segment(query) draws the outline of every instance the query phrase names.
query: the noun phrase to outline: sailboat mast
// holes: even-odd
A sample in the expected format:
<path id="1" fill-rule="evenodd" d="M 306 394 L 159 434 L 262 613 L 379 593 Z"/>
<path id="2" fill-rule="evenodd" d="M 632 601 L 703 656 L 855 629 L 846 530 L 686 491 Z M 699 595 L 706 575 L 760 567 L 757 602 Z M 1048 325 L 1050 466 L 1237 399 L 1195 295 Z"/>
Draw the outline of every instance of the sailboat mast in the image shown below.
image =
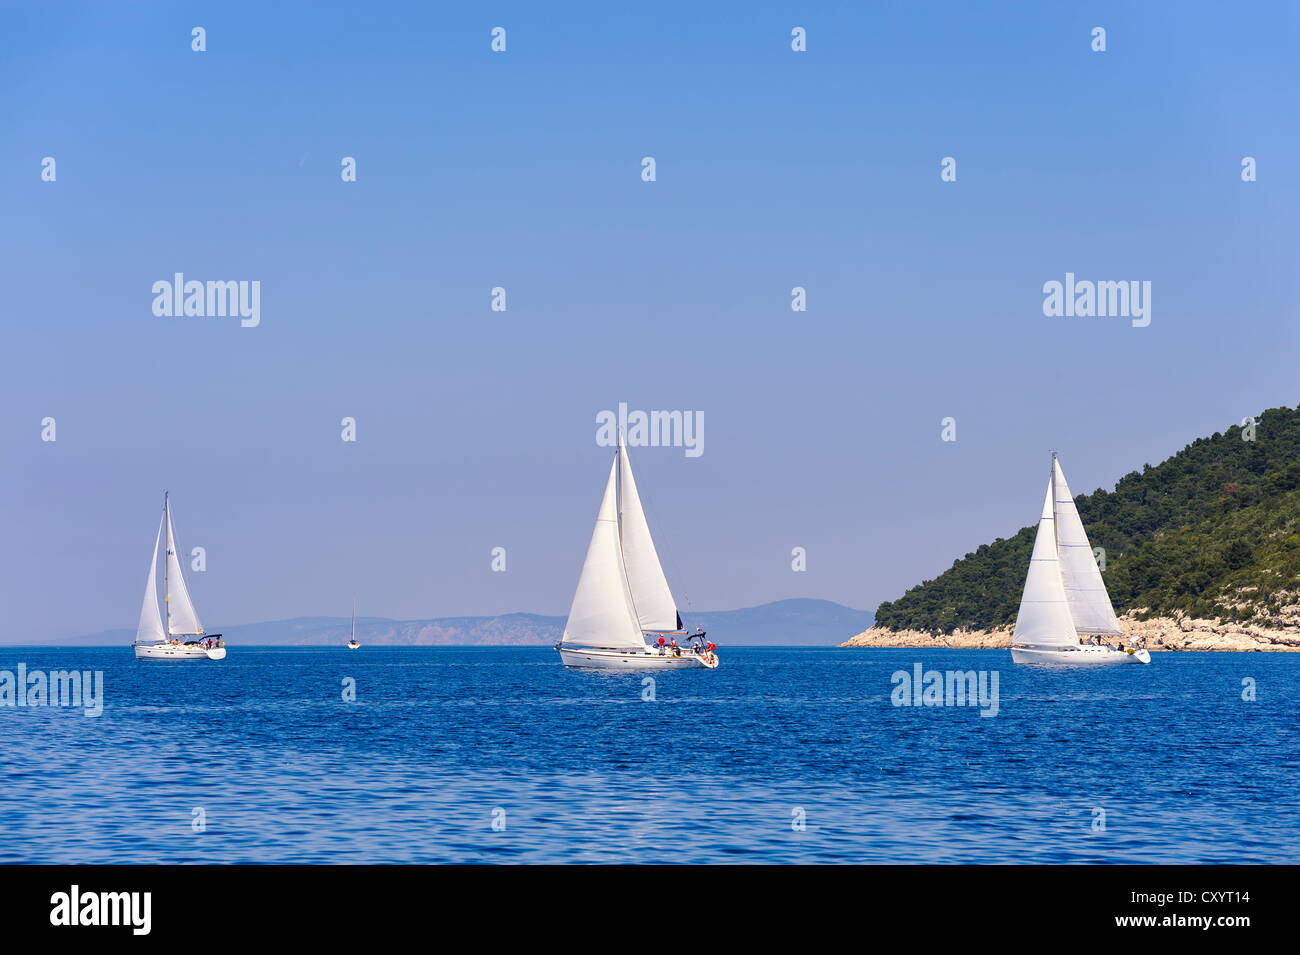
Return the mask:
<path id="1" fill-rule="evenodd" d="M 631 606 L 633 618 L 637 620 L 639 629 L 639 614 L 636 603 L 636 599 L 628 572 L 624 551 L 623 508 L 624 480 L 622 472 L 624 465 L 628 468 L 630 475 L 630 463 L 626 458 L 623 429 L 619 428 L 614 472 L 616 481 L 616 523 L 619 554 L 619 563 L 628 600 Z"/>
<path id="2" fill-rule="evenodd" d="M 620 427 L 616 452 L 616 512 L 618 533 L 621 549 L 622 543 L 623 507 L 622 480 L 623 431 Z"/>
<path id="3" fill-rule="evenodd" d="M 1057 452 L 1052 450 L 1051 455 L 1052 461 L 1050 475 L 1052 524 L 1054 546 L 1059 548 L 1059 536 L 1057 527 L 1056 514 L 1057 493 L 1056 486 L 1056 466 Z M 1059 551 L 1057 553 L 1059 557 Z"/>
<path id="4" fill-rule="evenodd" d="M 169 576 L 170 558 L 173 544 L 172 539 L 172 528 L 169 509 L 169 491 L 165 491 L 164 518 L 166 529 L 164 570 L 164 602 L 166 617 L 166 635 L 171 637 L 170 618 L 169 585 Z"/>

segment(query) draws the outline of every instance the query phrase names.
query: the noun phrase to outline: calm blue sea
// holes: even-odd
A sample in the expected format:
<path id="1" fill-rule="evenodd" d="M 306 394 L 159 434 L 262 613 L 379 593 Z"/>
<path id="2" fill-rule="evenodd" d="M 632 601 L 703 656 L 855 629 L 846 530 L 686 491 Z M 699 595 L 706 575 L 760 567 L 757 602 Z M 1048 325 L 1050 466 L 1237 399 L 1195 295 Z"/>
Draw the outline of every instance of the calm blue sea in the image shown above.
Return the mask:
<path id="1" fill-rule="evenodd" d="M 224 663 L 136 663 L 129 648 L 0 648 L 0 670 L 102 670 L 107 702 L 99 719 L 71 709 L 0 707 L 0 862 L 1125 862 L 1293 862 L 1300 858 L 1300 655 L 1157 653 L 1151 666 L 1052 671 L 1013 666 L 1005 651 L 953 651 L 723 648 L 719 670 L 659 674 L 653 701 L 644 701 L 642 675 L 565 670 L 550 649 L 378 648 L 233 648 Z M 924 668 L 997 671 L 1000 711 L 990 719 L 976 707 L 895 707 L 891 673 Z M 1255 681 L 1257 700 L 1242 700 L 1244 678 Z M 342 700 L 346 678 L 355 680 L 355 703 Z"/>

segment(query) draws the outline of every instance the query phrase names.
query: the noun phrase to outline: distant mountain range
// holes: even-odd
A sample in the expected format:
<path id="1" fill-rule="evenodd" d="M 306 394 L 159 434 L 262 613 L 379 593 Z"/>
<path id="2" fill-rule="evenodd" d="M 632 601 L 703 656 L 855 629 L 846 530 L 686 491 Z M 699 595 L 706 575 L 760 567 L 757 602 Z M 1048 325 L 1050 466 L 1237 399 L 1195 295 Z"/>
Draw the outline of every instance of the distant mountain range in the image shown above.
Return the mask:
<path id="1" fill-rule="evenodd" d="M 807 646 L 833 646 L 873 625 L 873 614 L 824 600 L 810 599 L 789 599 L 731 611 L 691 612 L 686 622 L 689 627 L 703 626 L 720 645 Z M 364 646 L 552 646 L 562 635 L 565 617 L 522 613 L 491 616 L 452 617 L 405 621 L 369 617 L 357 619 L 357 635 Z M 232 646 L 279 646 L 343 644 L 349 639 L 351 618 L 325 617 L 301 617 L 292 619 L 216 628 Z M 128 644 L 135 639 L 135 630 L 110 630 L 60 641 L 60 645 L 78 646 Z"/>

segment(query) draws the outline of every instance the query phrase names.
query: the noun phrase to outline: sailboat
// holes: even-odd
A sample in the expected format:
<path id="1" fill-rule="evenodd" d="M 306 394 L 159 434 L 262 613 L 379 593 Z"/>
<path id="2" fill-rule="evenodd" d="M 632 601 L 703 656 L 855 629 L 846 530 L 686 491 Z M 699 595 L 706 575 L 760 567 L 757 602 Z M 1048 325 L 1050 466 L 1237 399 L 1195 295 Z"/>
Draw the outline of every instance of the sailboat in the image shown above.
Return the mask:
<path id="1" fill-rule="evenodd" d="M 562 638 L 556 646 L 566 667 L 637 669 L 717 668 L 719 660 L 711 644 L 705 644 L 703 630 L 687 636 L 665 577 L 647 523 L 621 434 Z M 675 645 L 678 635 L 691 646 L 665 646 L 667 636 Z M 645 642 L 647 633 L 658 639 L 653 647 Z"/>
<path id="2" fill-rule="evenodd" d="M 137 660 L 220 660 L 225 658 L 226 650 L 219 634 L 205 634 L 190 597 L 176 552 L 169 500 L 169 493 L 165 491 L 164 510 L 155 544 L 134 650 Z M 159 610 L 156 576 L 160 546 L 164 544 L 165 535 L 164 604 L 166 611 L 166 624 Z"/>
<path id="3" fill-rule="evenodd" d="M 347 644 L 347 648 L 353 650 L 360 648 L 360 644 L 356 638 L 356 629 L 355 625 L 356 621 L 355 610 L 355 599 L 354 597 L 352 613 L 352 617 L 351 638 Z"/>
<path id="4" fill-rule="evenodd" d="M 1150 654 L 1145 648 L 1125 647 L 1122 641 L 1104 642 L 1107 637 L 1122 637 L 1122 632 L 1059 462 L 1053 451 L 1051 472 L 1015 628 L 1011 651 L 1014 662 L 1080 665 L 1125 663 L 1150 664 Z M 1092 642 L 1080 643 L 1080 635 Z"/>

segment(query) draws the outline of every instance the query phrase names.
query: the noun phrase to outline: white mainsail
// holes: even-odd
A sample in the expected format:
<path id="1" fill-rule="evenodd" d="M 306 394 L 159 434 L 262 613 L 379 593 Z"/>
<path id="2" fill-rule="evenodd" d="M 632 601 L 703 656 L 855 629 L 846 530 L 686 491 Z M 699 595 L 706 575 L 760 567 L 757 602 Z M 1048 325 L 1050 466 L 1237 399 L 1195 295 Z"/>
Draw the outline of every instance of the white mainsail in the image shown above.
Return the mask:
<path id="1" fill-rule="evenodd" d="M 1053 482 L 1050 478 L 1047 490 L 1013 636 L 1013 643 L 1026 646 L 1043 647 L 1078 646 L 1078 639 L 1070 613 L 1059 567 L 1053 504 Z"/>
<path id="2" fill-rule="evenodd" d="M 174 542 L 174 532 L 168 500 L 165 504 L 167 574 L 165 600 L 167 604 L 167 634 L 175 636 L 196 636 L 204 633 L 186 586 Z"/>
<path id="3" fill-rule="evenodd" d="M 1122 633 L 1068 485 L 1055 455 L 1053 461 L 1056 542 L 1061 577 L 1075 631 L 1087 635 L 1118 635 Z"/>
<path id="4" fill-rule="evenodd" d="M 644 649 L 646 645 L 628 587 L 619 535 L 616 486 L 618 458 L 613 462 L 577 587 L 561 641 L 561 645 L 618 649 Z"/>
<path id="5" fill-rule="evenodd" d="M 628 456 L 620 435 L 619 453 L 620 467 L 619 509 L 622 552 L 629 587 L 641 631 L 673 631 L 680 628 L 680 618 L 653 542 L 634 479 Z"/>
<path id="6" fill-rule="evenodd" d="M 152 644 L 165 640 L 165 632 L 158 604 L 156 572 L 157 574 L 158 555 L 164 528 L 165 516 L 160 522 L 145 592 L 136 640 L 136 644 Z"/>

